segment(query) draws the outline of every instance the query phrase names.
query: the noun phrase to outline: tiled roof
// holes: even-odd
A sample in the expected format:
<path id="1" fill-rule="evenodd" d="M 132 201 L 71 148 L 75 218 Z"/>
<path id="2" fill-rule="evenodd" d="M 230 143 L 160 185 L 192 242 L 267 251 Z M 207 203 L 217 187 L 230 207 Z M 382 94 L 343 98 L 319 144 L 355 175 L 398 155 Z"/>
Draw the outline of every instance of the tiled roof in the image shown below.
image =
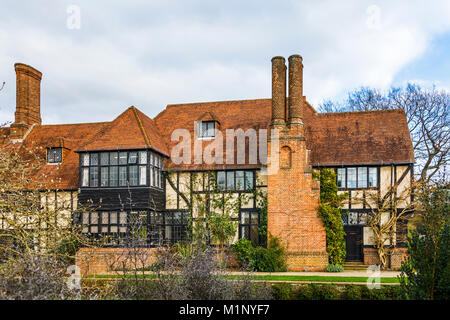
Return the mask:
<path id="1" fill-rule="evenodd" d="M 305 134 L 307 146 L 311 151 L 311 161 L 314 166 L 326 166 L 360 164 L 405 163 L 414 163 L 414 158 L 412 143 L 405 116 L 403 110 L 390 110 L 382 111 L 330 113 L 326 114 L 318 113 L 307 103 L 304 114 Z M 246 100 L 168 105 L 166 109 L 154 119 L 170 150 L 179 142 L 170 140 L 172 131 L 178 128 L 187 128 L 193 137 L 194 121 L 211 111 L 220 123 L 219 129 L 225 134 L 225 129 L 229 129 L 268 128 L 271 120 L 271 99 L 258 99 L 256 100 Z M 169 162 L 169 168 L 181 170 L 219 169 L 225 165 L 175 165 Z M 209 142 L 203 142 L 204 148 Z"/>
<path id="2" fill-rule="evenodd" d="M 168 155 L 167 148 L 160 135 L 153 120 L 132 106 L 125 111 L 114 120 L 106 125 L 103 129 L 89 139 L 86 143 L 81 146 L 78 150 L 106 150 L 129 149 L 135 149 L 152 148 L 163 154 Z"/>
<path id="3" fill-rule="evenodd" d="M 25 150 L 39 150 L 36 152 L 41 152 L 41 156 L 45 159 L 46 148 L 51 147 L 64 147 L 63 162 L 59 164 L 44 165 L 36 175 L 38 177 L 44 177 L 44 181 L 38 181 L 44 183 L 43 187 L 54 189 L 74 189 L 78 188 L 78 155 L 74 151 L 87 140 L 106 127 L 109 123 L 105 122 L 101 123 L 66 124 L 64 125 L 36 125 L 31 131 L 24 141 L 23 144 Z"/>
<path id="4" fill-rule="evenodd" d="M 182 104 L 172 105 L 168 105 L 164 111 L 157 115 L 154 119 L 170 151 L 179 141 L 171 141 L 172 132 L 176 129 L 187 129 L 192 137 L 191 142 L 191 150 L 194 150 L 194 122 L 200 120 L 206 121 L 213 119 L 218 122 L 218 128 L 222 133 L 225 138 L 225 129 L 239 129 L 246 130 L 252 128 L 257 131 L 261 128 L 268 128 L 271 116 L 271 99 L 260 99 L 256 100 L 245 100 Z M 249 167 L 259 167 L 259 165 L 245 164 L 247 165 L 230 165 L 218 164 L 214 165 L 200 164 L 195 164 L 193 160 L 194 152 L 191 151 L 192 164 L 184 164 L 176 165 L 170 162 L 168 164 L 169 169 L 180 170 L 206 170 L 224 168 Z M 202 140 L 202 148 L 206 147 L 212 142 L 207 140 Z M 223 162 L 225 164 L 225 153 Z"/>
<path id="5" fill-rule="evenodd" d="M 63 163 L 58 165 L 45 165 L 38 174 L 45 174 L 48 189 L 78 189 L 78 155 L 75 151 L 92 150 L 140 149 L 149 147 L 167 156 L 178 141 L 171 141 L 172 132 L 176 129 L 187 129 L 194 137 L 194 122 L 200 120 L 217 120 L 218 128 L 225 136 L 225 129 L 232 129 L 268 129 L 271 119 L 271 99 L 246 100 L 169 105 L 155 118 L 151 119 L 134 107 L 129 108 L 111 122 L 58 125 L 35 125 L 23 142 L 25 149 L 40 147 L 43 152 L 49 147 L 64 147 Z M 304 114 L 305 133 L 307 146 L 311 151 L 311 161 L 314 166 L 349 165 L 357 164 L 366 165 L 370 164 L 413 163 L 414 159 L 412 144 L 404 112 L 400 110 L 319 114 L 307 103 Z M 260 166 L 249 164 L 243 165 L 208 165 L 202 164 L 176 165 L 168 160 L 167 167 L 171 170 L 199 170 L 229 168 L 247 168 Z M 212 142 L 206 140 L 201 142 L 205 148 Z M 7 128 L 0 130 L 0 134 L 8 132 Z"/>

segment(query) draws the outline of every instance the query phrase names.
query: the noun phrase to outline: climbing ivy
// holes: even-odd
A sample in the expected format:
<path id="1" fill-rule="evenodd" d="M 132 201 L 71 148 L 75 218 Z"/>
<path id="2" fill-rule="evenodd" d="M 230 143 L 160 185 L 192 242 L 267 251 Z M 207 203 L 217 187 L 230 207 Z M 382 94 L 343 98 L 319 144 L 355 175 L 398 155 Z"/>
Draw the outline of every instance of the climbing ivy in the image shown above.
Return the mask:
<path id="1" fill-rule="evenodd" d="M 320 181 L 320 198 L 319 215 L 323 221 L 326 232 L 326 245 L 330 264 L 337 264 L 342 265 L 345 261 L 346 251 L 345 238 L 345 234 L 342 220 L 342 216 L 346 214 L 341 207 L 344 200 L 348 198 L 348 193 L 337 195 L 338 188 L 336 182 L 336 175 L 333 169 L 322 169 L 314 174 Z"/>

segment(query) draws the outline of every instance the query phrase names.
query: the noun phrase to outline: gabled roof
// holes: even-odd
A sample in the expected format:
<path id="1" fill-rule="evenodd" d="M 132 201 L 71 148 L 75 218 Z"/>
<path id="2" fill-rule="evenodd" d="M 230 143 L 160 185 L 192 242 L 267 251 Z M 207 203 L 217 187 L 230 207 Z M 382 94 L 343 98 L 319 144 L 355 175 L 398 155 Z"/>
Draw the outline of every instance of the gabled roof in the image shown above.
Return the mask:
<path id="1" fill-rule="evenodd" d="M 100 131 L 80 147 L 77 151 L 88 150 L 106 150 L 129 149 L 138 149 L 151 148 L 165 155 L 168 155 L 167 147 L 163 141 L 153 120 L 141 112 L 133 106 L 132 106 L 119 115 L 116 119 L 109 123 Z"/>
<path id="2" fill-rule="evenodd" d="M 65 148 L 63 154 L 63 162 L 60 164 L 44 165 L 35 175 L 43 187 L 51 189 L 74 189 L 78 188 L 78 164 L 78 156 L 74 151 L 82 145 L 87 140 L 106 127 L 108 122 L 101 122 L 99 123 L 67 124 L 63 125 L 35 125 L 23 142 L 23 146 L 24 150 L 35 150 L 45 159 L 45 153 L 47 148 L 60 146 Z"/>
<path id="3" fill-rule="evenodd" d="M 226 129 L 254 129 L 258 133 L 258 129 L 268 129 L 271 121 L 271 99 L 246 100 L 169 105 L 153 120 L 134 107 L 129 108 L 111 122 L 56 125 L 34 125 L 24 140 L 22 146 L 25 151 L 34 148 L 40 149 L 43 154 L 48 147 L 64 147 L 63 163 L 58 165 L 45 165 L 36 175 L 44 175 L 47 188 L 56 189 L 77 189 L 79 180 L 78 157 L 75 151 L 94 150 L 138 149 L 151 148 L 167 156 L 178 141 L 171 141 L 172 132 L 176 129 L 187 129 L 194 138 L 194 122 L 200 119 L 217 119 L 220 123 L 219 130 L 225 135 Z M 393 110 L 366 112 L 318 113 L 306 102 L 304 113 L 305 137 L 313 166 L 369 165 L 374 164 L 414 163 L 414 154 L 410 135 L 403 110 Z M 248 157 L 245 164 L 226 165 L 225 151 L 223 164 L 190 164 L 176 165 L 169 160 L 167 166 L 169 170 L 204 170 L 230 168 L 249 168 L 260 167 L 259 164 L 248 164 Z M 8 135 L 8 128 L 2 128 L 0 134 Z M 202 141 L 203 149 L 213 141 Z M 193 150 L 194 139 L 191 140 Z"/>
<path id="4" fill-rule="evenodd" d="M 414 154 L 410 135 L 403 110 L 394 110 L 363 112 L 318 113 L 306 102 L 304 114 L 305 135 L 307 146 L 311 151 L 311 161 L 313 166 L 367 165 L 372 164 L 414 163 Z M 155 117 L 155 121 L 170 151 L 179 141 L 170 141 L 171 132 L 178 128 L 188 129 L 193 137 L 194 123 L 207 112 L 211 111 L 221 122 L 220 130 L 224 135 L 226 129 L 241 129 L 246 130 L 250 128 L 257 130 L 261 128 L 268 129 L 271 121 L 271 99 L 258 99 L 254 100 L 246 100 L 215 102 L 168 105 L 165 110 Z M 169 168 L 177 170 L 199 170 L 224 168 L 225 165 L 201 165 L 197 164 L 185 165 L 176 165 L 169 162 Z M 253 167 L 248 165 L 235 165 L 235 167 Z M 203 147 L 207 146 L 209 142 L 203 142 Z M 231 169 L 233 166 L 225 166 Z"/>
<path id="5" fill-rule="evenodd" d="M 124 112 L 111 122 L 73 124 L 53 125 L 34 125 L 30 132 L 21 144 L 16 143 L 15 147 L 21 147 L 24 151 L 34 150 L 40 154 L 41 158 L 45 159 L 46 149 L 50 147 L 63 147 L 63 162 L 59 164 L 46 164 L 35 174 L 42 188 L 57 189 L 77 189 L 79 182 L 79 158 L 76 151 L 93 150 L 140 149 L 151 148 L 163 154 L 168 155 L 167 148 L 153 120 L 134 107 L 130 107 Z M 1 132 L 7 129 L 3 128 Z"/>
<path id="6" fill-rule="evenodd" d="M 258 99 L 256 100 L 247 100 L 212 102 L 169 105 L 164 110 L 154 118 L 161 134 L 170 150 L 180 142 L 171 140 L 171 134 L 176 129 L 187 129 L 192 137 L 191 142 L 191 150 L 194 150 L 194 122 L 199 120 L 205 115 L 211 112 L 220 123 L 219 129 L 223 134 L 225 138 L 225 129 L 241 129 L 245 131 L 251 128 L 257 131 L 261 128 L 267 128 L 270 122 L 271 114 L 271 99 Z M 225 168 L 243 168 L 260 167 L 260 165 L 254 165 L 250 164 L 242 165 L 225 165 L 225 152 L 224 154 L 223 165 L 219 164 L 214 165 L 200 164 L 194 164 L 193 159 L 189 165 L 185 164 L 176 165 L 171 162 L 168 163 L 168 168 L 176 170 L 207 170 Z M 212 141 L 202 141 L 203 148 L 209 145 Z M 192 160 L 195 155 L 191 152 Z"/>

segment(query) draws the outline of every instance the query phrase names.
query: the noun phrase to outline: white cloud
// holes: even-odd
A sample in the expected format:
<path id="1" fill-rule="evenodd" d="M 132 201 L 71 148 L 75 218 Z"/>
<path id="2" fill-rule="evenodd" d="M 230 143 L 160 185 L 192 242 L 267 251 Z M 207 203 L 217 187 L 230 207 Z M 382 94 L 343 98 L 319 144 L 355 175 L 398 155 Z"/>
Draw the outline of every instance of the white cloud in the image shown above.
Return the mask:
<path id="1" fill-rule="evenodd" d="M 329 1 L 279 1 L 268 4 L 260 1 L 183 1 L 159 1 L 97 2 L 79 1 L 81 12 L 81 30 L 68 30 L 65 25 L 67 1 L 49 1 L 46 5 L 24 0 L 19 4 L 12 1 L 0 15 L 0 76 L 7 81 L 7 87 L 0 95 L 0 122 L 12 119 L 14 111 L 15 96 L 13 63 L 19 61 L 35 66 L 43 72 L 41 111 L 45 123 L 99 121 L 110 120 L 131 105 L 135 105 L 150 116 L 154 116 L 170 103 L 225 100 L 270 97 L 270 57 L 298 53 L 303 56 L 305 69 L 304 93 L 312 103 L 335 97 L 356 86 L 367 85 L 385 88 L 402 68 L 424 54 L 434 36 L 450 31 L 450 5 L 448 1 L 353 1 L 339 2 Z M 377 28 L 368 27 L 368 9 L 372 5 L 378 6 L 380 15 Z"/>

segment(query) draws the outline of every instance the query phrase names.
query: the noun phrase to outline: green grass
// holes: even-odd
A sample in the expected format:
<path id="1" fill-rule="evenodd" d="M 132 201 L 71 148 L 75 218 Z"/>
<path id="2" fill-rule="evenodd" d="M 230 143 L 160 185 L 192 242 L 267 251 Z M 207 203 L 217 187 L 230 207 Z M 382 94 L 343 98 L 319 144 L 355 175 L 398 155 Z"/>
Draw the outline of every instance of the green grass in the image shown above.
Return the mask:
<path id="1" fill-rule="evenodd" d="M 294 281 L 317 282 L 366 282 L 369 277 L 352 277 L 330 276 L 319 276 L 297 275 L 253 275 L 248 278 L 256 280 L 275 281 L 283 281 L 290 282 Z M 95 279 L 121 279 L 123 275 L 116 274 L 114 275 L 90 275 L 86 278 Z M 398 278 L 394 277 L 390 278 L 380 278 L 380 283 L 399 283 Z M 138 274 L 137 278 L 155 279 L 157 275 L 153 274 Z M 231 275 L 230 278 L 234 279 L 238 279 L 244 277 L 241 275 Z M 128 274 L 126 277 L 130 279 L 134 278 L 134 275 Z"/>

